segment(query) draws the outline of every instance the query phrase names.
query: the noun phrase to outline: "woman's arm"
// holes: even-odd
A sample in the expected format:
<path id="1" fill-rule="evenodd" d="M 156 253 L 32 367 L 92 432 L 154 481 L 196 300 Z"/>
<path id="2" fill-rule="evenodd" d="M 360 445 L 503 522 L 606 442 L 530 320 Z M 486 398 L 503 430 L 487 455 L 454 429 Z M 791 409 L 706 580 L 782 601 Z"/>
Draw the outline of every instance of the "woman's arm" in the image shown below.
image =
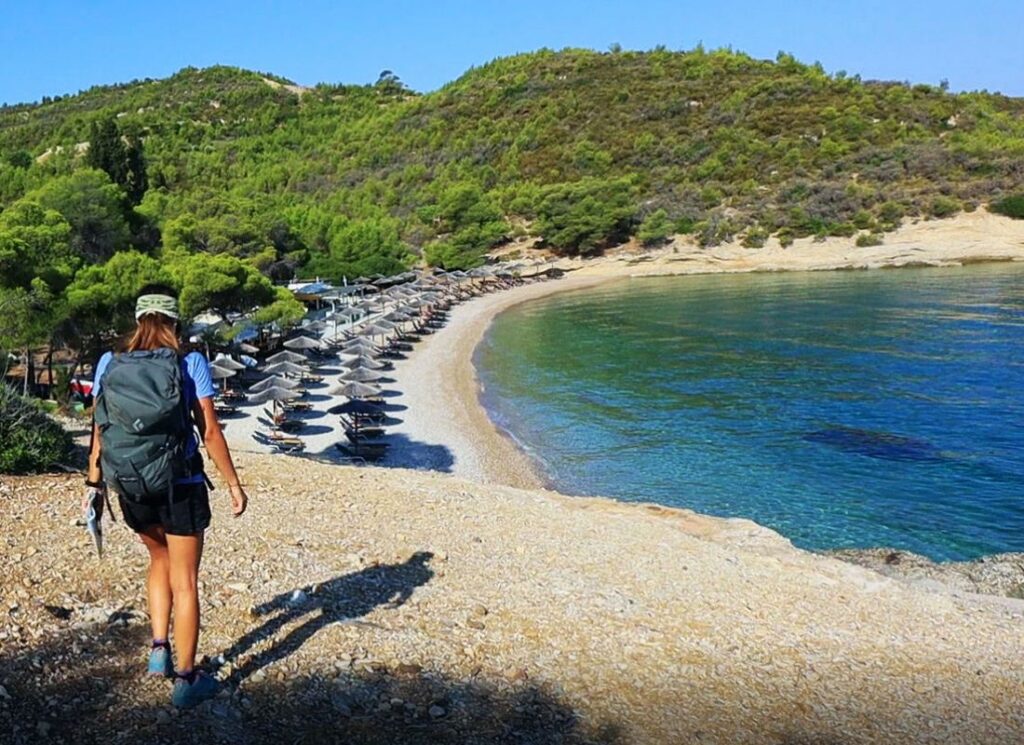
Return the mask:
<path id="1" fill-rule="evenodd" d="M 102 474 L 100 464 L 100 458 L 101 446 L 98 427 L 93 421 L 90 451 L 88 457 L 87 480 L 94 483 L 99 483 L 102 478 Z"/>
<path id="2" fill-rule="evenodd" d="M 239 516 L 245 511 L 247 504 L 247 496 L 239 481 L 230 453 L 216 414 L 212 397 L 198 398 L 193 407 L 193 415 L 208 453 L 222 476 L 228 484 L 231 494 L 234 516 Z"/>

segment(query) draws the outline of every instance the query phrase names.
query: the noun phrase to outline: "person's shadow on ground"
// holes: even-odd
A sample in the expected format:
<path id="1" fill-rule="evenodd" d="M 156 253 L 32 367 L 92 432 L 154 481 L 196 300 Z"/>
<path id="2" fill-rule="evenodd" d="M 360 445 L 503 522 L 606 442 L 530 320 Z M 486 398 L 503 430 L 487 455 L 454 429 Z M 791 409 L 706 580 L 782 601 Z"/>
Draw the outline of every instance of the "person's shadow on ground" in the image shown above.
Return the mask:
<path id="1" fill-rule="evenodd" d="M 415 552 L 405 563 L 377 565 L 321 583 L 282 593 L 253 609 L 255 616 L 272 616 L 261 625 L 244 635 L 223 654 L 224 660 L 233 664 L 243 654 L 261 641 L 274 637 L 284 626 L 304 616 L 311 615 L 306 621 L 289 632 L 286 637 L 234 668 L 227 681 L 235 685 L 264 667 L 293 653 L 321 629 L 332 623 L 359 618 L 379 607 L 397 607 L 405 603 L 416 588 L 427 583 L 435 574 L 427 564 L 434 557 L 430 551 Z"/>

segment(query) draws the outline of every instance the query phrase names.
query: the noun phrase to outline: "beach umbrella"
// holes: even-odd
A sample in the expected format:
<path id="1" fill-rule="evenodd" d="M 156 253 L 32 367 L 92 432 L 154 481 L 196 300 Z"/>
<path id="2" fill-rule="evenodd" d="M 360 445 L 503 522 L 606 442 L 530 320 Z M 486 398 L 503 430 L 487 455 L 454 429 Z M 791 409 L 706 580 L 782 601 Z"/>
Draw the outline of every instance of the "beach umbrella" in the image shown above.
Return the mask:
<path id="1" fill-rule="evenodd" d="M 354 381 L 349 381 L 330 390 L 329 395 L 339 395 L 354 399 L 362 399 L 376 397 L 380 395 L 381 391 L 380 387 Z"/>
<path id="2" fill-rule="evenodd" d="M 365 415 L 374 414 L 381 414 L 382 410 L 378 405 L 361 399 L 350 399 L 349 401 L 333 406 L 327 410 L 329 414 L 361 414 Z"/>
<path id="3" fill-rule="evenodd" d="M 296 388 L 300 385 L 298 381 L 274 375 L 250 386 L 249 391 L 261 392 L 270 388 L 277 387 L 285 388 L 289 389 Z"/>
<path id="4" fill-rule="evenodd" d="M 367 345 L 353 346 L 342 349 L 342 362 L 345 363 L 345 358 L 351 359 L 352 357 L 359 358 L 361 357 L 376 360 L 380 355 L 380 351 L 374 347 Z"/>
<path id="5" fill-rule="evenodd" d="M 364 337 L 357 337 L 346 340 L 342 345 L 342 351 L 354 350 L 361 351 L 368 351 L 376 354 L 380 351 L 378 347 Z"/>
<path id="6" fill-rule="evenodd" d="M 384 369 L 386 365 L 366 355 L 358 355 L 356 356 L 347 358 L 342 360 L 341 364 L 345 367 L 352 369 L 360 367 L 372 370 Z"/>
<path id="7" fill-rule="evenodd" d="M 254 403 L 263 403 L 269 401 L 275 402 L 294 399 L 302 396 L 299 392 L 285 388 L 274 386 L 263 390 L 250 396 L 249 400 Z"/>
<path id="8" fill-rule="evenodd" d="M 307 331 L 317 332 L 322 331 L 327 328 L 327 324 L 321 320 L 316 320 L 302 326 L 300 330 L 303 334 Z"/>
<path id="9" fill-rule="evenodd" d="M 352 381 L 364 383 L 373 382 L 379 380 L 383 377 L 380 373 L 365 367 L 355 367 L 339 376 L 339 380 L 345 382 Z"/>
<path id="10" fill-rule="evenodd" d="M 306 336 L 299 336 L 283 342 L 283 346 L 292 350 L 319 349 L 323 349 L 323 342 Z"/>
<path id="11" fill-rule="evenodd" d="M 327 316 L 327 319 L 335 322 L 340 321 L 349 322 L 358 318 L 365 314 L 361 311 L 354 308 L 349 308 L 337 311 Z"/>
<path id="12" fill-rule="evenodd" d="M 395 325 L 385 320 L 377 320 L 360 328 L 359 334 L 365 336 L 383 336 L 389 334 L 395 329 Z"/>
<path id="13" fill-rule="evenodd" d="M 249 401 L 256 403 L 264 403 L 268 401 L 273 402 L 273 410 L 276 417 L 277 407 L 279 402 L 298 398 L 302 395 L 298 392 L 287 388 L 273 386 L 249 396 Z"/>
<path id="14" fill-rule="evenodd" d="M 308 362 L 308 358 L 305 356 L 296 352 L 288 351 L 281 351 L 267 358 L 266 362 L 273 364 L 281 362 L 288 362 L 299 363 Z"/>
<path id="15" fill-rule="evenodd" d="M 224 369 L 239 371 L 243 370 L 247 367 L 245 365 L 224 354 L 219 354 L 211 364 Z"/>
<path id="16" fill-rule="evenodd" d="M 237 370 L 228 369 L 214 364 L 209 367 L 211 379 L 220 380 L 225 379 L 231 377 L 237 374 Z"/>
<path id="17" fill-rule="evenodd" d="M 259 348 L 253 345 L 244 342 L 237 344 L 237 347 L 240 351 L 250 355 L 255 354 L 259 352 Z"/>
<path id="18" fill-rule="evenodd" d="M 280 362 L 265 367 L 263 371 L 273 375 L 302 375 L 308 373 L 308 369 L 298 364 L 290 362 Z"/>
<path id="19" fill-rule="evenodd" d="M 224 381 L 224 391 L 227 392 L 228 388 L 226 383 L 226 379 L 237 374 L 237 371 L 221 367 L 216 364 L 214 364 L 209 367 L 211 379 Z"/>

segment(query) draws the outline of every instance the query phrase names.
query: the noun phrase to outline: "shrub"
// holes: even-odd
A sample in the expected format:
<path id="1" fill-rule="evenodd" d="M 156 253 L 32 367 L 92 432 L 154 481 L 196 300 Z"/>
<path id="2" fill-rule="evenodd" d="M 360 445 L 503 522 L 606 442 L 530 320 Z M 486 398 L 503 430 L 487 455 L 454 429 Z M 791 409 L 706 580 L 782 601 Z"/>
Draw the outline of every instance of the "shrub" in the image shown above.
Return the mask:
<path id="1" fill-rule="evenodd" d="M 765 229 L 759 226 L 754 226 L 747 231 L 742 241 L 742 245 L 747 248 L 762 248 L 765 244 L 769 235 Z"/>
<path id="2" fill-rule="evenodd" d="M 45 414 L 33 400 L 22 396 L 7 384 L 0 384 L 0 473 L 17 474 L 41 472 L 66 459 L 71 449 L 71 438 L 59 424 Z"/>
<path id="3" fill-rule="evenodd" d="M 794 235 L 793 230 L 787 227 L 784 227 L 778 231 L 776 235 L 781 247 L 785 248 L 791 246 L 794 242 Z"/>
<path id="4" fill-rule="evenodd" d="M 637 235 L 638 239 L 646 246 L 655 246 L 664 243 L 670 235 L 672 226 L 664 209 L 659 209 L 645 217 L 640 226 Z"/>
<path id="5" fill-rule="evenodd" d="M 734 225 L 726 218 L 718 216 L 712 216 L 707 220 L 697 224 L 698 240 L 698 244 L 702 247 L 711 247 L 720 245 L 721 243 L 731 241 L 736 231 Z"/>
<path id="6" fill-rule="evenodd" d="M 841 237 L 851 237 L 857 234 L 857 227 L 851 222 L 839 222 L 831 225 L 829 229 L 829 235 Z"/>
<path id="7" fill-rule="evenodd" d="M 856 240 L 856 246 L 861 247 L 868 247 L 882 245 L 884 236 L 880 233 L 876 232 L 866 232 L 859 235 Z"/>
<path id="8" fill-rule="evenodd" d="M 899 226 L 901 220 L 904 215 L 904 208 L 898 202 L 888 201 L 881 205 L 879 209 L 879 219 L 884 230 L 893 230 Z"/>
<path id="9" fill-rule="evenodd" d="M 1016 219 L 1024 219 L 1024 193 L 1008 196 L 990 205 L 989 210 L 992 212 Z"/>
<path id="10" fill-rule="evenodd" d="M 933 217 L 940 218 L 948 217 L 957 213 L 960 209 L 960 204 L 954 199 L 940 195 L 934 198 L 931 203 L 929 212 Z"/>
<path id="11" fill-rule="evenodd" d="M 866 210 L 862 209 L 856 212 L 852 221 L 855 227 L 860 230 L 869 230 L 875 227 L 875 221 L 871 213 Z"/>

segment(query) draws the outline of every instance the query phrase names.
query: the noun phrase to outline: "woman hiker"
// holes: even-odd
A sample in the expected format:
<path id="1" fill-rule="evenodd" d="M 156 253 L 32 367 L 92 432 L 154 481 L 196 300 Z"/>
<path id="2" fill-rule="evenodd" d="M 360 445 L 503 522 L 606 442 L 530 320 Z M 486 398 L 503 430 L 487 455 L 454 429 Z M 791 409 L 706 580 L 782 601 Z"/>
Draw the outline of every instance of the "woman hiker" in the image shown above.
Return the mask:
<path id="1" fill-rule="evenodd" d="M 237 475 L 213 405 L 214 390 L 207 360 L 197 351 L 181 356 L 176 292 L 162 285 L 149 285 L 140 292 L 135 311 L 137 326 L 120 354 L 104 353 L 95 370 L 93 392 L 96 402 L 86 485 L 91 489 L 116 492 L 126 524 L 138 534 L 150 553 L 147 589 L 153 639 L 148 668 L 149 674 L 174 677 L 172 704 L 189 708 L 217 694 L 217 680 L 194 668 L 200 620 L 197 578 L 206 530 L 212 517 L 195 427 L 228 487 L 235 518 L 246 510 L 247 497 Z M 172 606 L 174 610 L 174 634 L 177 668 L 173 665 L 168 633 Z"/>

